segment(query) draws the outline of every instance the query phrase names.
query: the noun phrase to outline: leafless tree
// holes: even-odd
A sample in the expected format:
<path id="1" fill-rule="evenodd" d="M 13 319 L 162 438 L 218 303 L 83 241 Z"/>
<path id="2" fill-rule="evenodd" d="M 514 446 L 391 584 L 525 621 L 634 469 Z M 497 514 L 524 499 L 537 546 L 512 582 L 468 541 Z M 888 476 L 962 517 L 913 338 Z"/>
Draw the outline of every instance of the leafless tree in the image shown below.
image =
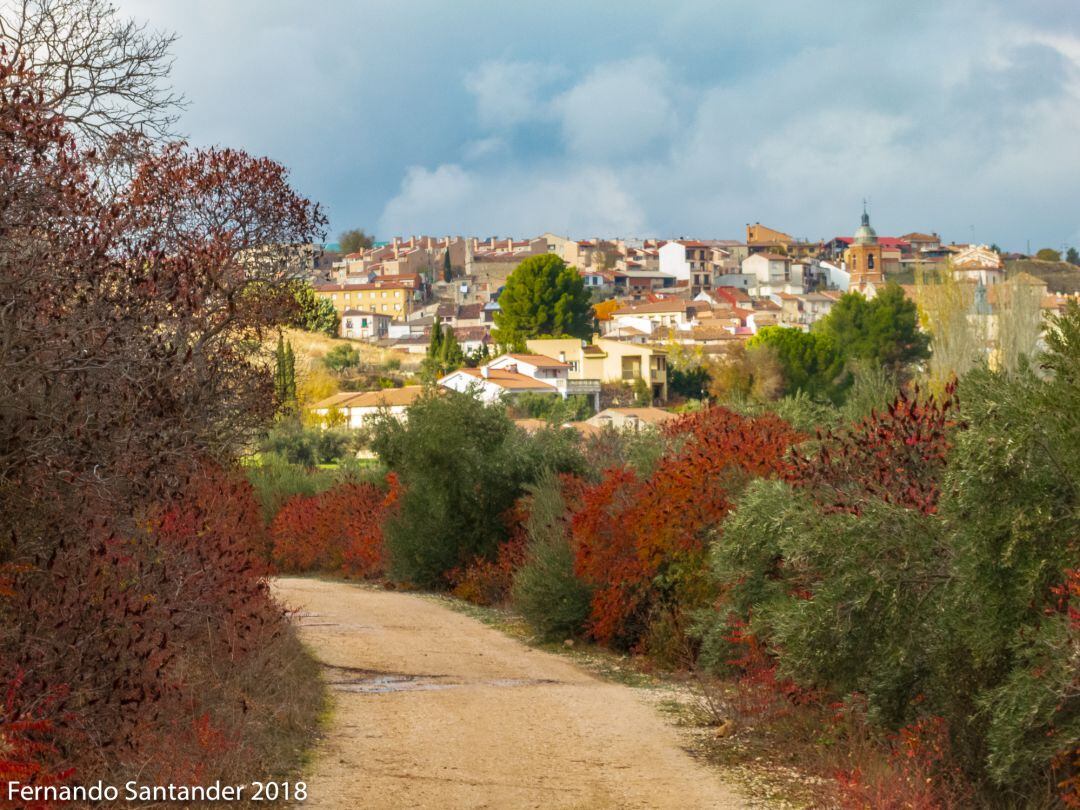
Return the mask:
<path id="1" fill-rule="evenodd" d="M 81 138 L 96 147 L 115 146 L 116 139 L 160 141 L 175 135 L 173 129 L 186 102 L 168 83 L 172 65 L 171 49 L 177 38 L 173 33 L 151 31 L 146 25 L 120 18 L 116 7 L 107 0 L 0 0 L 0 45 L 11 64 L 23 64 L 41 85 L 46 106 L 62 113 Z"/>

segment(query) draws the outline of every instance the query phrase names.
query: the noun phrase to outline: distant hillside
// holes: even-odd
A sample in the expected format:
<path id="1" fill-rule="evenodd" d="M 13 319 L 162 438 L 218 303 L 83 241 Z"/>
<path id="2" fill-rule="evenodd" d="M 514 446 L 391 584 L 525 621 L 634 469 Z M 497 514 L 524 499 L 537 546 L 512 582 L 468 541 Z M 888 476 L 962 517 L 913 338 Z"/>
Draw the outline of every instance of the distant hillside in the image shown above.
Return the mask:
<path id="1" fill-rule="evenodd" d="M 1009 277 L 1021 272 L 1026 272 L 1046 282 L 1051 292 L 1075 293 L 1080 291 L 1080 267 L 1064 262 L 1053 262 L 1030 259 L 1010 261 L 1006 262 L 1006 272 Z"/>

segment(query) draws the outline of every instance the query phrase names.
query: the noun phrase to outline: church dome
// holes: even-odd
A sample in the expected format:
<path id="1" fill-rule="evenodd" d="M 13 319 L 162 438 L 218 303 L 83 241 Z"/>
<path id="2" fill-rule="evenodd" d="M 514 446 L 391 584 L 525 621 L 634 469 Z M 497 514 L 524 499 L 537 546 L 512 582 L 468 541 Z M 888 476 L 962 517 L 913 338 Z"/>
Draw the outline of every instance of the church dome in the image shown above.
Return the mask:
<path id="1" fill-rule="evenodd" d="M 868 213 L 864 211 L 862 217 L 862 223 L 855 233 L 853 243 L 860 245 L 868 245 L 877 244 L 878 241 L 876 232 L 870 225 Z"/>

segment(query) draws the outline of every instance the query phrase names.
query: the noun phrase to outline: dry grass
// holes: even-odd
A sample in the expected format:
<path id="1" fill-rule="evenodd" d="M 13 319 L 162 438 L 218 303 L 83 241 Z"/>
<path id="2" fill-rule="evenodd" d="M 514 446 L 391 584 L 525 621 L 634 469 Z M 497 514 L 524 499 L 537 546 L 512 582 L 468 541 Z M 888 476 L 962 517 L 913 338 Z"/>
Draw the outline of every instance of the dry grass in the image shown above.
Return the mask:
<path id="1" fill-rule="evenodd" d="M 381 348 L 368 343 L 340 338 L 332 338 L 323 334 L 288 328 L 284 333 L 285 339 L 292 345 L 296 360 L 297 392 L 299 403 L 302 409 L 341 391 L 341 378 L 327 370 L 321 360 L 335 347 L 344 345 L 354 349 L 360 355 L 361 369 L 381 370 L 397 363 L 401 371 L 407 374 L 419 372 L 421 356 L 400 351 Z M 275 333 L 265 344 L 267 362 L 271 362 L 278 338 Z"/>
<path id="2" fill-rule="evenodd" d="M 1080 267 L 1063 262 L 1053 262 L 1029 259 L 1006 262 L 1007 275 L 1011 277 L 1021 272 L 1026 272 L 1046 282 L 1050 292 L 1074 293 L 1080 292 Z"/>
<path id="3" fill-rule="evenodd" d="M 346 345 L 356 350 L 360 355 L 362 364 L 371 367 L 384 367 L 388 361 L 395 359 L 399 361 L 403 370 L 418 370 L 420 363 L 421 355 L 412 355 L 402 351 L 381 348 L 365 342 L 331 337 L 321 334 L 291 329 L 285 332 L 286 340 L 291 341 L 297 360 L 297 371 L 309 370 L 316 366 L 321 367 L 320 361 L 329 351 L 337 346 Z"/>

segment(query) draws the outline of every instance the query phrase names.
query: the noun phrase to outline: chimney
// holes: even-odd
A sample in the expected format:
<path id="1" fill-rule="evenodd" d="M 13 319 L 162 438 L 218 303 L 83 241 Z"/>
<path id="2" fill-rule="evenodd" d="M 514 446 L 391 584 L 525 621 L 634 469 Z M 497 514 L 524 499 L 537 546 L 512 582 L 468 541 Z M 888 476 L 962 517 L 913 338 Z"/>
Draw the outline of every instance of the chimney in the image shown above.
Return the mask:
<path id="1" fill-rule="evenodd" d="M 415 236 L 410 236 L 409 245 L 410 249 L 415 247 L 415 240 L 416 242 Z"/>
<path id="2" fill-rule="evenodd" d="M 493 251 L 496 247 L 496 237 L 492 236 L 490 240 L 490 247 Z"/>
<path id="3" fill-rule="evenodd" d="M 401 242 L 401 238 L 397 236 L 393 237 L 393 246 L 395 250 L 399 247 Z"/>
<path id="4" fill-rule="evenodd" d="M 513 241 L 512 237 L 511 237 L 507 239 L 507 250 L 512 252 L 513 250 Z"/>
<path id="5" fill-rule="evenodd" d="M 484 365 L 480 367 L 481 375 L 483 379 L 489 379 L 490 374 L 488 365 Z"/>

